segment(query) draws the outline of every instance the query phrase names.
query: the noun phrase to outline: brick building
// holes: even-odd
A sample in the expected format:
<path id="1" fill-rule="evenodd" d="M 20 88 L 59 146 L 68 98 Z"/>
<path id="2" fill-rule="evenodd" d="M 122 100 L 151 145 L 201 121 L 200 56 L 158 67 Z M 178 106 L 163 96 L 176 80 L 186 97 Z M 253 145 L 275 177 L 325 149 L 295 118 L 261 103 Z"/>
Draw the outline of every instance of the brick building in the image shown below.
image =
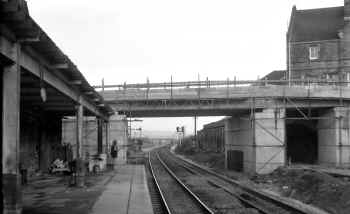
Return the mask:
<path id="1" fill-rule="evenodd" d="M 319 79 L 337 81 L 350 81 L 350 0 L 344 0 L 344 6 L 336 7 L 303 10 L 299 10 L 294 6 L 292 10 L 287 36 L 287 64 L 288 78 L 295 79 L 305 79 L 314 80 Z"/>
<path id="2" fill-rule="evenodd" d="M 202 130 L 198 131 L 197 136 L 198 134 L 198 143 L 199 149 L 204 151 L 219 152 L 224 152 L 225 144 L 225 123 L 224 119 L 208 124 L 204 125 Z"/>

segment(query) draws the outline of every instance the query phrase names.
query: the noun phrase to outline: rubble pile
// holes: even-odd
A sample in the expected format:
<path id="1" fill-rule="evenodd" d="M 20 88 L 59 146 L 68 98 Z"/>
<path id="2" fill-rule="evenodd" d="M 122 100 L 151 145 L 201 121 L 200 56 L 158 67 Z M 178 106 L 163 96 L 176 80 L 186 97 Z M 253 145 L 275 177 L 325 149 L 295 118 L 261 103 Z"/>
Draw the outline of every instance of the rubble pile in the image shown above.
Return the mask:
<path id="1" fill-rule="evenodd" d="M 283 196 L 290 197 L 323 209 L 331 213 L 340 214 L 346 214 L 350 213 L 350 182 L 340 179 L 324 173 L 303 169 L 292 169 L 285 167 L 280 167 L 270 174 L 266 175 L 257 175 L 252 178 L 253 181 L 260 184 L 269 189 L 274 191 Z"/>

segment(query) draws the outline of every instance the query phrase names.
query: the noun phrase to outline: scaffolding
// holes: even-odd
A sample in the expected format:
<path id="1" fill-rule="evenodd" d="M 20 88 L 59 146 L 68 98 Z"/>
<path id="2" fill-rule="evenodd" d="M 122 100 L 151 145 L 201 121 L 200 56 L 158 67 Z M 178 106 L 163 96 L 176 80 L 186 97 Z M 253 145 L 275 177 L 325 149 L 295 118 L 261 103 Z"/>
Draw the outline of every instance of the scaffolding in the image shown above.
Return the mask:
<path id="1" fill-rule="evenodd" d="M 207 78 L 203 81 L 197 81 L 175 82 L 171 76 L 170 82 L 158 83 L 150 83 L 148 78 L 146 83 L 136 84 L 108 85 L 103 85 L 104 89 L 113 89 L 116 93 L 122 92 L 122 96 L 121 100 L 127 104 L 130 115 L 132 111 L 132 101 L 137 100 L 137 92 L 143 92 L 145 98 L 144 105 L 160 105 L 163 109 L 170 105 L 180 107 L 186 105 L 196 106 L 195 108 L 198 112 L 205 106 L 210 106 L 214 108 L 218 104 L 234 105 L 234 100 L 244 99 L 247 100 L 248 105 L 246 109 L 250 116 L 242 119 L 249 120 L 252 130 L 252 134 L 258 128 L 266 133 L 279 144 L 280 150 L 274 154 L 257 170 L 258 172 L 266 166 L 287 147 L 286 139 L 281 139 L 266 127 L 259 120 L 273 119 L 276 129 L 278 120 L 291 121 L 303 120 L 306 121 L 329 121 L 329 127 L 334 126 L 333 121 L 337 120 L 338 126 L 342 127 L 345 120 L 349 125 L 349 115 L 341 116 L 327 116 L 313 115 L 313 111 L 325 108 L 324 106 L 318 107 L 314 100 L 323 101 L 321 97 L 315 97 L 315 93 L 320 90 L 331 91 L 331 97 L 326 99 L 332 100 L 331 107 L 349 107 L 350 103 L 349 90 L 349 81 L 338 81 L 323 79 L 319 80 L 313 79 L 281 80 L 269 80 L 265 79 L 253 80 L 237 80 L 237 78 L 222 80 L 210 80 Z M 186 90 L 191 89 L 196 92 L 196 96 L 186 101 L 177 99 L 176 94 L 178 89 Z M 270 118 L 256 118 L 256 114 L 265 108 L 274 109 L 274 117 Z M 204 90 L 211 90 L 220 89 L 220 100 L 213 98 L 206 98 Z M 157 101 L 155 94 L 161 90 L 168 92 L 161 100 Z M 267 89 L 271 87 L 271 91 L 276 90 L 274 94 L 263 94 L 257 95 L 260 90 Z M 242 97 L 234 96 L 234 92 L 239 90 L 243 91 L 248 95 Z M 341 147 L 347 146 L 342 143 L 343 139 L 339 139 L 338 145 Z M 297 115 L 289 116 L 288 111 L 296 111 Z M 286 109 L 285 115 L 278 114 L 281 109 Z M 297 96 L 298 90 L 303 90 L 303 96 Z M 269 101 L 268 107 L 261 104 L 267 100 Z M 253 140 L 253 145 L 256 146 L 254 133 Z M 100 86 L 95 86 L 95 88 L 100 88 Z M 192 116 L 198 116 L 197 113 Z"/>

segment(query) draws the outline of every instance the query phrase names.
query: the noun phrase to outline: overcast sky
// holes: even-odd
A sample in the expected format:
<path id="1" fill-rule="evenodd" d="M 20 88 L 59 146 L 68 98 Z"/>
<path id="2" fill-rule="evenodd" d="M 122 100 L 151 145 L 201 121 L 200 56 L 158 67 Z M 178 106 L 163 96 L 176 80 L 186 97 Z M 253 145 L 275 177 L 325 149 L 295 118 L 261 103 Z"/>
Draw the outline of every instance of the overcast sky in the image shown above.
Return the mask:
<path id="1" fill-rule="evenodd" d="M 112 84 L 146 82 L 147 77 L 154 82 L 160 82 L 169 81 L 172 74 L 174 81 L 197 80 L 198 73 L 203 80 L 207 77 L 212 80 L 233 79 L 235 75 L 239 79 L 255 79 L 261 77 L 274 70 L 286 68 L 286 57 L 285 36 L 292 6 L 296 5 L 298 9 L 302 9 L 335 6 L 343 6 L 343 0 L 254 0 L 247 1 L 239 0 L 103 0 L 96 1 L 87 0 L 28 0 L 30 14 L 63 51 L 70 57 L 91 84 L 100 84 L 103 77 L 106 84 Z M 192 118 L 178 120 L 174 118 L 164 125 L 164 119 L 149 119 L 144 121 L 142 126 L 147 129 L 160 130 L 174 130 L 174 126 L 184 124 L 192 131 Z M 201 118 L 200 125 L 218 118 Z M 162 122 L 161 126 L 153 125 Z"/>

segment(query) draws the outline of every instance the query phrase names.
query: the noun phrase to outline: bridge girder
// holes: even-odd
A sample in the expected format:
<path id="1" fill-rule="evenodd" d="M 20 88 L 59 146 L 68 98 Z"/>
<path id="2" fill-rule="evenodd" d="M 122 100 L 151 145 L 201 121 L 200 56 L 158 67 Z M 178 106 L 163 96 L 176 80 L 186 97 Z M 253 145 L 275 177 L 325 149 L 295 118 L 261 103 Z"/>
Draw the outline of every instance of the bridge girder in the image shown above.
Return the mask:
<path id="1" fill-rule="evenodd" d="M 319 99 L 291 99 L 271 98 L 266 97 L 266 98 L 233 99 L 222 99 L 200 100 L 195 101 L 191 100 L 153 100 L 131 101 L 109 102 L 112 107 L 121 114 L 124 114 L 131 117 L 168 117 L 213 116 L 230 116 L 236 114 L 242 114 L 250 112 L 252 108 L 256 111 L 268 108 L 279 108 L 292 109 L 296 108 L 303 109 L 311 108 L 312 109 L 329 108 L 339 106 L 350 105 L 350 101 L 346 100 L 332 99 L 325 100 Z"/>
<path id="2" fill-rule="evenodd" d="M 144 90 L 142 89 L 106 90 L 101 92 L 106 101 L 118 112 L 129 115 L 132 117 L 167 117 L 190 116 L 231 116 L 229 115 L 250 111 L 251 109 L 258 110 L 268 108 L 328 108 L 346 105 L 350 104 L 350 87 L 343 85 L 334 85 L 333 83 L 326 85 L 297 85 L 293 86 L 279 85 L 256 85 L 233 87 L 221 87 L 215 88 L 207 87 L 203 88 L 151 89 Z"/>

